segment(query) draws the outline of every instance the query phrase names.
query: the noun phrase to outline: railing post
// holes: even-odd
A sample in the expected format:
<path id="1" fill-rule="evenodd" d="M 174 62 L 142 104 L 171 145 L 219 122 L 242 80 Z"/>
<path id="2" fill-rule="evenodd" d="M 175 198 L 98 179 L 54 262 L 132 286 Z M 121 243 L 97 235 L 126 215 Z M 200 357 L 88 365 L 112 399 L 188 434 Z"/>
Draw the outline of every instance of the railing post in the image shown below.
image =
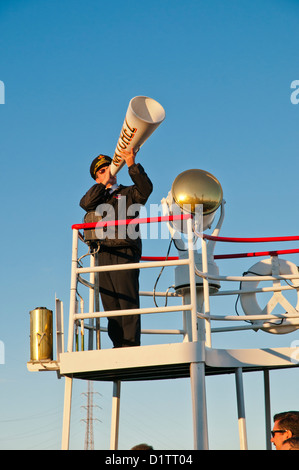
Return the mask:
<path id="1" fill-rule="evenodd" d="M 74 334 L 74 315 L 76 311 L 76 301 L 77 279 L 77 272 L 78 246 L 78 230 L 73 228 L 73 239 L 72 250 L 71 283 L 70 297 L 69 320 L 68 344 L 67 352 L 72 352 L 73 348 Z"/>
<path id="2" fill-rule="evenodd" d="M 99 287 L 99 273 L 95 273 L 95 277 L 94 280 L 95 284 L 94 288 L 95 306 L 95 311 L 100 311 Z M 100 318 L 95 319 L 96 327 L 96 347 L 97 349 L 101 349 L 101 339 L 100 322 Z M 99 263 L 98 251 L 94 256 L 95 260 L 96 267 Z"/>
<path id="3" fill-rule="evenodd" d="M 55 298 L 56 328 L 56 353 L 57 361 L 59 362 L 61 353 L 64 353 L 64 327 L 63 308 L 63 304 L 59 299 Z"/>
<path id="4" fill-rule="evenodd" d="M 203 278 L 203 285 L 204 307 L 204 311 L 205 315 L 210 316 L 210 308 L 209 287 L 209 283 L 208 279 L 205 275 Z M 207 249 L 207 245 L 206 241 L 202 236 L 202 269 L 204 274 L 207 275 L 208 273 L 208 266 Z M 206 318 L 205 323 L 205 332 L 206 346 L 211 348 L 211 327 L 210 320 Z"/>
<path id="5" fill-rule="evenodd" d="M 94 320 L 93 318 L 89 318 L 89 324 L 88 345 L 88 349 L 91 350 L 93 349 L 94 337 Z M 95 309 L 94 310 L 95 304 L 95 287 L 93 288 L 89 287 L 89 311 L 90 313 L 94 313 Z M 95 275 L 94 271 L 91 271 L 89 280 L 91 284 L 95 285 Z M 90 259 L 90 267 L 93 268 L 95 267 L 95 255 L 91 254 Z"/>
<path id="6" fill-rule="evenodd" d="M 197 295 L 195 275 L 195 262 L 193 241 L 192 218 L 190 217 L 187 221 L 187 226 L 188 242 L 190 293 L 191 316 L 192 330 L 192 341 L 201 343 L 199 345 L 202 355 L 198 362 L 192 362 L 190 365 L 190 375 L 192 402 L 193 416 L 194 450 L 208 450 L 208 444 L 207 412 L 206 401 L 205 373 L 204 350 L 204 332 L 200 330 L 200 337 L 198 332 L 197 309 Z"/>
<path id="7" fill-rule="evenodd" d="M 189 269 L 190 291 L 191 317 L 192 329 L 192 341 L 195 342 L 198 340 L 197 315 L 197 305 L 196 290 L 195 271 L 194 250 L 193 246 L 192 225 L 192 218 L 190 217 L 187 221 L 188 250 L 189 262 Z"/>

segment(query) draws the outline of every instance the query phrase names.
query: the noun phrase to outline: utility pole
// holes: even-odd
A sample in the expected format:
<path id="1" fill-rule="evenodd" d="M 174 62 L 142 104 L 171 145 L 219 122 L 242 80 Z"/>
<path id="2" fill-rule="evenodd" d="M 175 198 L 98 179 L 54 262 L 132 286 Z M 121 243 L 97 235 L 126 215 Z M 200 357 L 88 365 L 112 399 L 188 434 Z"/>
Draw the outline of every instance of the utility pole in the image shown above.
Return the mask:
<path id="1" fill-rule="evenodd" d="M 85 422 L 86 422 L 86 428 L 85 437 L 84 450 L 94 450 L 94 442 L 93 425 L 93 421 L 95 420 L 99 421 L 98 419 L 94 418 L 93 417 L 93 407 L 97 406 L 98 407 L 97 405 L 93 405 L 93 395 L 98 392 L 93 392 L 93 383 L 92 381 L 88 381 L 88 388 L 87 392 L 81 394 L 88 396 L 87 397 L 87 405 L 82 407 L 87 410 L 87 414 L 86 419 L 81 420 Z"/>

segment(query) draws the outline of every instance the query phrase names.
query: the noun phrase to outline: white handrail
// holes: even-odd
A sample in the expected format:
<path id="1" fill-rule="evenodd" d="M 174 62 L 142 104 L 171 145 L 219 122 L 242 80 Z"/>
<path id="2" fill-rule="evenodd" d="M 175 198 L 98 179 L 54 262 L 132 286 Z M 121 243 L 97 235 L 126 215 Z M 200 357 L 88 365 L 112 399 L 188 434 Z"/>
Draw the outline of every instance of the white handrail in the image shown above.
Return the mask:
<path id="1" fill-rule="evenodd" d="M 219 276 L 207 274 L 195 268 L 195 271 L 196 275 L 202 278 L 207 279 L 223 281 L 239 281 L 237 282 L 246 281 L 255 281 L 253 282 L 260 281 L 265 281 L 286 280 L 299 279 L 299 272 L 298 274 L 278 276 L 261 276 L 263 275 L 257 276 Z"/>
<path id="2" fill-rule="evenodd" d="M 209 281 L 230 282 L 240 282 L 283 281 L 299 279 L 299 274 L 257 276 L 253 275 L 247 276 L 223 276 L 208 273 L 208 246 L 204 237 L 200 236 L 202 243 L 202 257 L 203 265 L 201 270 L 195 265 L 194 254 L 192 219 L 190 217 L 187 221 L 188 251 L 189 256 L 184 259 L 151 261 L 139 263 L 122 264 L 115 266 L 98 266 L 78 267 L 77 260 L 79 230 L 73 226 L 73 244 L 71 290 L 70 311 L 74 312 L 69 318 L 69 334 L 68 351 L 72 350 L 73 344 L 72 338 L 74 329 L 73 323 L 77 320 L 99 318 L 120 315 L 119 311 L 75 313 L 75 306 L 76 292 L 75 281 L 85 281 L 80 275 L 87 273 L 93 274 L 102 272 L 135 269 L 144 269 L 162 267 L 189 266 L 190 292 L 190 302 L 186 305 L 145 308 L 130 310 L 122 310 L 121 315 L 165 313 L 183 311 L 191 311 L 192 341 L 198 341 L 197 319 L 205 320 L 204 331 L 206 346 L 211 347 L 211 333 L 216 330 L 211 329 L 211 321 L 254 322 L 262 322 L 251 327 L 254 328 L 259 327 L 270 320 L 293 318 L 299 318 L 299 314 L 256 315 L 244 316 L 231 315 L 221 316 L 210 314 L 210 296 L 239 295 L 245 293 L 240 289 L 236 289 L 209 293 Z M 276 292 L 290 290 L 299 290 L 296 286 L 273 286 L 269 287 L 253 288 L 245 292 L 247 293 Z M 202 279 L 202 284 L 204 299 L 204 313 L 196 311 L 196 292 L 198 288 L 196 284 L 196 276 Z M 161 297 L 183 297 L 176 292 L 170 293 L 159 292 L 154 294 Z M 139 295 L 152 296 L 152 292 L 140 292 Z M 90 289 L 91 285 L 87 280 L 84 284 Z M 152 330 L 164 332 L 168 330 Z M 251 328 L 249 325 L 244 328 Z"/>
<path id="3" fill-rule="evenodd" d="M 133 269 L 141 269 L 161 267 L 185 266 L 189 266 L 190 286 L 190 303 L 184 305 L 131 309 L 121 311 L 122 316 L 139 314 L 137 315 L 189 311 L 191 312 L 192 334 L 192 341 L 197 341 L 197 313 L 196 294 L 194 252 L 193 253 L 192 218 L 187 219 L 187 234 L 189 242 L 188 246 L 189 250 L 189 257 L 186 259 L 164 260 L 104 266 L 95 266 L 93 262 L 89 267 L 78 267 L 78 245 L 79 231 L 79 227 L 73 226 L 72 270 L 71 281 L 70 310 L 69 323 L 68 352 L 72 352 L 74 345 L 74 324 L 79 320 L 85 320 L 89 319 L 111 317 L 120 315 L 120 310 L 110 311 L 95 311 L 91 308 L 89 312 L 76 313 L 76 298 L 77 280 L 90 289 L 95 286 L 91 281 L 86 281 L 81 275 L 87 273 L 92 274 L 109 271 L 115 271 Z M 186 334 L 185 330 L 147 330 L 153 334 L 159 332 L 173 334 Z M 182 297 L 178 294 L 168 293 L 168 296 Z M 163 295 L 163 292 L 156 295 Z M 148 293 L 143 294 L 148 295 Z"/>

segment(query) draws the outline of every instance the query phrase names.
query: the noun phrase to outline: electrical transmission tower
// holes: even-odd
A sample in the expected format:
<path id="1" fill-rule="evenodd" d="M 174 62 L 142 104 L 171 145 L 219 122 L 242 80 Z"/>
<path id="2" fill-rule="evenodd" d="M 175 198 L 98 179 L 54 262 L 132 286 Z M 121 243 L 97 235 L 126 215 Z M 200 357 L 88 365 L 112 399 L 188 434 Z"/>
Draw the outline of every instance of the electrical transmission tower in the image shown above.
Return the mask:
<path id="1" fill-rule="evenodd" d="M 84 450 L 94 450 L 94 441 L 93 426 L 93 422 L 94 420 L 99 421 L 99 420 L 93 417 L 93 408 L 98 406 L 93 404 L 93 395 L 98 392 L 93 392 L 93 382 L 89 381 L 88 382 L 88 388 L 87 392 L 81 394 L 88 396 L 87 397 L 87 405 L 82 407 L 87 410 L 87 414 L 86 419 L 81 420 L 85 422 L 86 422 L 86 428 L 85 437 Z"/>

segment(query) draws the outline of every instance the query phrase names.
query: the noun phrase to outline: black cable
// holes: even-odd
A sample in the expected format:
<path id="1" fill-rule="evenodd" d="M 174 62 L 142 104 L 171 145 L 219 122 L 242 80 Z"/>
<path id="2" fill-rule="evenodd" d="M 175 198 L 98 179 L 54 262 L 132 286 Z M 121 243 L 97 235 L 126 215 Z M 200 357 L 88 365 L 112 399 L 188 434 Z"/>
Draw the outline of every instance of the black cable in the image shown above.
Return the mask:
<path id="1" fill-rule="evenodd" d="M 252 271 L 247 271 L 243 273 L 243 277 L 244 276 L 248 274 L 251 274 L 263 277 L 263 275 L 258 273 L 256 273 Z M 237 299 L 235 303 L 235 311 L 238 317 L 239 316 L 240 316 L 237 310 L 237 304 L 239 300 L 241 294 L 238 294 Z M 279 323 L 269 321 L 268 323 L 271 324 L 276 325 L 280 325 L 283 323 L 284 319 L 283 317 Z M 253 321 L 245 320 L 244 320 L 245 322 L 253 324 L 254 323 Z M 240 285 L 239 289 L 240 291 L 242 286 L 242 282 L 244 282 L 245 281 L 240 281 Z M 286 280 L 284 281 L 288 284 Z"/>
<path id="2" fill-rule="evenodd" d="M 157 285 L 160 278 L 165 267 L 166 266 L 163 266 L 156 280 L 153 291 L 153 299 L 156 307 L 158 307 L 157 303 L 156 302 L 155 294 Z M 171 246 L 173 241 L 173 236 L 170 241 L 166 257 L 165 261 L 167 260 L 169 255 Z M 165 307 L 167 304 L 167 296 L 166 298 Z"/>

